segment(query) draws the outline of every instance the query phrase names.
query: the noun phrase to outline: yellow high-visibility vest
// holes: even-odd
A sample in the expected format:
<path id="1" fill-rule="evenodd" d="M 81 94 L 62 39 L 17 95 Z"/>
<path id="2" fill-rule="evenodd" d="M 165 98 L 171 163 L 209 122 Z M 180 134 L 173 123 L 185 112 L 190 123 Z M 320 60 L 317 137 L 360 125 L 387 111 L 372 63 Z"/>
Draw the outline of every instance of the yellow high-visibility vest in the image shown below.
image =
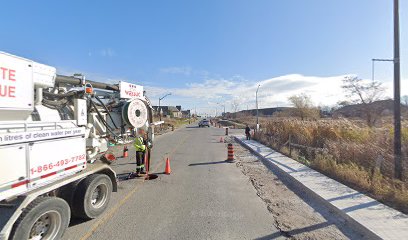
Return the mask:
<path id="1" fill-rule="evenodd" d="M 145 152 L 146 148 L 146 147 L 143 142 L 143 138 L 141 137 L 137 137 L 134 142 L 134 146 L 137 152 L 138 151 Z"/>

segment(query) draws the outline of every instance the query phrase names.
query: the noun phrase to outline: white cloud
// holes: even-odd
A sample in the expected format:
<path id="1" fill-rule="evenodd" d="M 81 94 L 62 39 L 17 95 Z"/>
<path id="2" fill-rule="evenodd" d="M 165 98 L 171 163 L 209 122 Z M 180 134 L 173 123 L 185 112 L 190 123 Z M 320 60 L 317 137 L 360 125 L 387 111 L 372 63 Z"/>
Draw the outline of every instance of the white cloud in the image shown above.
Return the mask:
<path id="1" fill-rule="evenodd" d="M 249 81 L 240 76 L 236 76 L 229 78 L 215 77 L 198 82 L 189 83 L 179 87 L 167 88 L 152 86 L 146 83 L 135 82 L 127 79 L 109 78 L 93 73 L 85 73 L 88 79 L 110 83 L 114 84 L 121 80 L 128 82 L 132 82 L 143 85 L 154 105 L 158 104 L 158 98 L 171 91 L 172 95 L 166 98 L 163 104 L 170 105 L 182 105 L 183 108 L 190 109 L 197 107 L 197 111 L 203 112 L 214 113 L 216 107 L 220 111 L 222 107 L 219 105 L 225 105 L 227 111 L 231 111 L 231 103 L 237 100 L 240 104 L 239 110 L 255 108 L 255 94 L 258 84 L 261 85 L 258 95 L 259 107 L 263 108 L 281 106 L 289 106 L 288 97 L 296 94 L 305 93 L 310 95 L 315 105 L 335 105 L 338 101 L 347 99 L 346 95 L 341 87 L 343 78 L 353 74 L 349 74 L 334 76 L 307 76 L 299 74 L 291 74 L 258 81 Z M 391 80 L 383 81 L 386 91 L 383 97 L 392 97 L 393 84 Z M 408 79 L 406 78 L 401 80 L 401 95 L 408 95 Z M 60 74 L 70 75 L 74 72 L 82 72 L 80 71 L 66 71 L 59 69 Z"/>
<path id="2" fill-rule="evenodd" d="M 345 97 L 344 91 L 341 87 L 342 81 L 346 75 L 334 76 L 328 77 L 306 76 L 298 74 L 292 74 L 265 80 L 260 82 L 261 86 L 259 92 L 260 101 L 259 103 L 260 107 L 270 107 L 276 105 L 288 105 L 287 99 L 291 96 L 296 94 L 305 93 L 310 96 L 316 105 L 332 105 Z"/>
<path id="3" fill-rule="evenodd" d="M 188 84 L 184 87 L 178 88 L 166 89 L 155 87 L 145 87 L 149 96 L 156 97 L 166 92 L 172 92 L 172 96 L 177 96 L 185 98 L 189 98 L 202 101 L 202 105 L 216 105 L 215 103 L 221 102 L 229 109 L 233 100 L 238 101 L 241 105 L 240 109 L 246 109 L 247 105 L 253 109 L 255 102 L 255 94 L 258 83 L 261 85 L 258 94 L 259 107 L 267 107 L 288 106 L 289 104 L 287 100 L 289 96 L 296 94 L 305 93 L 311 96 L 315 104 L 324 105 L 331 105 L 344 98 L 344 94 L 341 86 L 342 80 L 346 75 L 327 77 L 305 76 L 298 74 L 292 74 L 264 80 L 255 83 L 245 80 L 238 76 L 231 79 L 210 79 L 200 83 L 192 83 Z"/>
<path id="4" fill-rule="evenodd" d="M 106 48 L 101 50 L 100 49 L 99 54 L 103 57 L 111 57 L 116 56 L 116 52 L 112 49 L 110 48 Z"/>
<path id="5" fill-rule="evenodd" d="M 392 80 L 390 80 L 383 83 L 383 84 L 386 89 L 385 94 L 386 96 L 391 97 L 393 96 L 393 89 L 394 85 Z M 402 78 L 401 81 L 400 85 L 401 89 L 401 96 L 406 95 L 408 95 L 408 78 Z"/>
<path id="6" fill-rule="evenodd" d="M 149 96 L 154 104 L 158 104 L 158 98 L 169 92 L 172 93 L 171 97 L 166 98 L 166 104 L 181 105 L 191 109 L 194 106 L 203 110 L 208 109 L 213 109 L 221 104 L 225 105 L 227 110 L 231 110 L 231 103 L 237 101 L 240 105 L 239 109 L 255 108 L 255 94 L 258 84 L 260 84 L 258 95 L 259 108 L 290 106 L 288 99 L 290 96 L 305 93 L 310 96 L 313 102 L 317 106 L 334 106 L 337 102 L 348 99 L 342 87 L 343 79 L 347 76 L 355 76 L 355 74 L 348 74 L 333 76 L 307 76 L 300 74 L 289 74 L 259 81 L 250 81 L 238 75 L 229 78 L 215 77 L 198 82 L 188 83 L 183 86 L 171 88 L 154 87 L 147 84 L 144 86 Z M 391 80 L 383 81 L 385 89 L 384 98 L 393 97 L 393 84 Z M 408 95 L 408 79 L 406 78 L 401 80 L 401 95 Z M 175 68 L 169 71 L 184 73 L 195 74 L 195 71 L 190 69 Z"/>

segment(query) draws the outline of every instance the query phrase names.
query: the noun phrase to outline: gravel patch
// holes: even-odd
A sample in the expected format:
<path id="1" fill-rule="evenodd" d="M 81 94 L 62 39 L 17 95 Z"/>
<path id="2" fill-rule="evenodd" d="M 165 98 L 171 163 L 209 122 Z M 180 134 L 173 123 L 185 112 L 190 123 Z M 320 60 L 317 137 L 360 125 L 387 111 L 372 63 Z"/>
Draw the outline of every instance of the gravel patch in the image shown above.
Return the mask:
<path id="1" fill-rule="evenodd" d="M 234 144 L 234 151 L 236 162 L 236 166 L 240 168 L 243 174 L 247 176 L 256 190 L 258 196 L 266 203 L 266 208 L 273 216 L 275 220 L 275 226 L 289 239 L 365 239 L 362 235 L 350 228 L 346 221 L 323 206 L 321 206 L 304 196 L 300 196 L 291 190 L 271 171 L 264 165 L 260 159 L 238 143 L 233 139 L 228 137 L 225 142 Z"/>

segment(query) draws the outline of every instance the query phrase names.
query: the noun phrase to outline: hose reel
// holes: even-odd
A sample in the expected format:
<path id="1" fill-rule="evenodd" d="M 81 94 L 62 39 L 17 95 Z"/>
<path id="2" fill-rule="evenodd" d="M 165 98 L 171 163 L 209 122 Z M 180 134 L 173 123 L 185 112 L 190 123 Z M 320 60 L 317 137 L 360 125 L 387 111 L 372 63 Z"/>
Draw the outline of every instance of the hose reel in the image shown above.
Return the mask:
<path id="1" fill-rule="evenodd" d="M 126 124 L 130 125 L 136 128 L 146 127 L 146 124 L 148 120 L 148 108 L 145 102 L 140 99 L 133 99 L 130 101 L 125 103 L 125 104 L 122 111 L 122 116 Z"/>

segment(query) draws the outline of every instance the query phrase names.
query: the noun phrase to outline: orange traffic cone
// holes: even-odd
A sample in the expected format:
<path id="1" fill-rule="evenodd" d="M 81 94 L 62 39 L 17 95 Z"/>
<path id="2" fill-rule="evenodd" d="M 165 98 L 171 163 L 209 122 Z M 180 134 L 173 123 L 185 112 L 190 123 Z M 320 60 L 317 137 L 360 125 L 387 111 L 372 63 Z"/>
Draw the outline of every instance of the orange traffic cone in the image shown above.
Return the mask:
<path id="1" fill-rule="evenodd" d="M 220 141 L 220 142 L 224 142 L 223 138 L 221 136 Z"/>
<path id="2" fill-rule="evenodd" d="M 124 146 L 123 152 L 123 156 L 124 158 L 128 157 L 128 150 L 127 146 Z"/>
<path id="3" fill-rule="evenodd" d="M 166 164 L 164 173 L 169 175 L 171 173 L 170 162 L 169 158 L 166 159 Z"/>

